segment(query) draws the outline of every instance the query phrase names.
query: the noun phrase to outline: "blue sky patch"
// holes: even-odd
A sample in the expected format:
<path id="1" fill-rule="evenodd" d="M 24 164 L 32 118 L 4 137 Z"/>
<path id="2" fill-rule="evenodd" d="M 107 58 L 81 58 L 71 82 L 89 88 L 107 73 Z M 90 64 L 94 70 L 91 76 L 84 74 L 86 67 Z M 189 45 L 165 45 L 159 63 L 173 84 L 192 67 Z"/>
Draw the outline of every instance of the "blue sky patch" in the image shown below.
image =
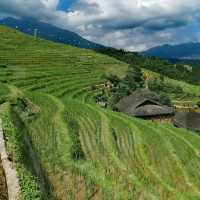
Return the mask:
<path id="1" fill-rule="evenodd" d="M 72 7 L 72 5 L 77 1 L 75 0 L 60 0 L 57 8 L 58 10 L 62 10 L 65 11 Z"/>

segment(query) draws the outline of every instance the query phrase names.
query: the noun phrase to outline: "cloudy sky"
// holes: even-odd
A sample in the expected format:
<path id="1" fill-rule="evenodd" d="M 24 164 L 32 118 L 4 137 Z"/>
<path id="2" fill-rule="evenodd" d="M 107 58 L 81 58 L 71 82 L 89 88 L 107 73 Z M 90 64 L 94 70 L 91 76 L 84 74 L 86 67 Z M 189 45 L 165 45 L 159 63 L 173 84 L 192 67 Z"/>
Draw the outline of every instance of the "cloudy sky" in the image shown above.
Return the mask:
<path id="1" fill-rule="evenodd" d="M 194 42 L 200 41 L 200 31 L 199 27 L 200 23 L 200 0 L 0 0 L 0 17 L 14 16 L 15 17 L 32 17 L 78 33 L 88 39 L 102 44 L 119 48 L 124 48 L 128 50 L 135 50 L 140 51 L 155 46 L 168 43 L 173 44 L 193 41 Z"/>

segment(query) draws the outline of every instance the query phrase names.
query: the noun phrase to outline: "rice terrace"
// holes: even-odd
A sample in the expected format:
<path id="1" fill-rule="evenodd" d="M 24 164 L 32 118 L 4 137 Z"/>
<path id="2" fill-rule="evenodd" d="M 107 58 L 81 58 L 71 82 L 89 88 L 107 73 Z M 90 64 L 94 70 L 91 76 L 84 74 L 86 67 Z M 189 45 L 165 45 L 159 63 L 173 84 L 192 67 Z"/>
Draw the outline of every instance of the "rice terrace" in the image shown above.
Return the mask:
<path id="1" fill-rule="evenodd" d="M 97 102 L 97 96 L 102 93 L 106 77 L 112 74 L 120 79 L 124 77 L 128 68 L 128 63 L 101 52 L 69 46 L 30 36 L 13 29 L 0 25 L 0 116 L 3 122 L 3 128 L 9 159 L 16 168 L 20 185 L 19 200 L 74 200 L 152 200 L 200 200 L 200 138 L 199 134 L 183 128 L 174 127 L 172 123 L 158 123 L 130 116 L 112 109 L 101 101 Z M 178 95 L 175 91 L 168 94 L 180 106 L 184 106 L 184 101 L 190 101 L 192 106 L 198 103 L 200 92 L 200 86 L 189 81 L 184 82 L 180 77 L 176 79 L 164 73 L 165 83 L 169 83 L 174 87 L 178 85 L 184 95 Z M 0 163 L 0 200 L 7 199 L 5 180 Z M 159 72 L 142 65 L 143 72 L 156 77 L 160 76 Z M 111 97 L 112 91 L 104 89 Z"/>

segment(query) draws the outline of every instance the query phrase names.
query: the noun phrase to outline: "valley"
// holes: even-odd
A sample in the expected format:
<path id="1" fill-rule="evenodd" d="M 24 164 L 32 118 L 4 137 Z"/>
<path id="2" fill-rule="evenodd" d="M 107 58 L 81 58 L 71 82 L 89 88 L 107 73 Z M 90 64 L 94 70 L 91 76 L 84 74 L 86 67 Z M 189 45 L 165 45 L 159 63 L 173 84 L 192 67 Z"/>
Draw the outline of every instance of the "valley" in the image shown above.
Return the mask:
<path id="1" fill-rule="evenodd" d="M 83 200 L 87 199 L 94 200 L 121 200 L 134 199 L 153 200 L 157 199 L 166 200 L 192 200 L 200 198 L 200 138 L 198 134 L 184 129 L 175 128 L 170 124 L 160 124 L 128 116 L 122 113 L 103 108 L 97 105 L 94 98 L 99 92 L 98 88 L 90 89 L 105 82 L 104 76 L 111 73 L 123 77 L 128 68 L 128 64 L 112 57 L 93 51 L 60 44 L 29 36 L 12 29 L 0 25 L 0 116 L 3 121 L 3 128 L 7 144 L 7 148 L 12 161 L 16 166 L 20 183 L 22 200 L 52 200 Z M 187 93 L 191 94 L 191 100 L 195 96 L 195 105 L 199 98 L 200 85 L 182 81 L 181 78 L 177 80 L 166 76 L 166 82 L 170 82 L 173 86 L 178 85 Z M 159 72 L 153 72 L 148 69 L 153 76 L 159 76 Z M 173 100 L 180 102 L 176 95 L 172 94 Z M 184 97 L 180 100 L 184 101 L 188 97 Z"/>

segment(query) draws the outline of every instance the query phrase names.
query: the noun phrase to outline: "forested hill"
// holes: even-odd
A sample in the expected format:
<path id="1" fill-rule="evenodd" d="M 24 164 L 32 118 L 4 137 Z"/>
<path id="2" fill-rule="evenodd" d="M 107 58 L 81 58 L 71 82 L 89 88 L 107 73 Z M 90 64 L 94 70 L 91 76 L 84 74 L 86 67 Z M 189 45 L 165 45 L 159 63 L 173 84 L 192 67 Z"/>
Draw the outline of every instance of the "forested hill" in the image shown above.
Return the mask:
<path id="1" fill-rule="evenodd" d="M 190 42 L 192 43 L 188 43 L 176 45 L 164 45 L 156 47 L 154 47 L 142 53 L 145 55 L 148 56 L 154 56 L 162 58 L 171 59 L 200 59 L 200 43 L 194 43 Z"/>
<path id="2" fill-rule="evenodd" d="M 142 55 L 136 52 L 130 52 L 122 50 L 119 50 L 111 48 L 104 48 L 106 49 L 101 49 L 97 50 L 97 52 L 108 55 L 126 63 L 131 64 L 131 63 L 143 68 L 156 72 L 157 72 L 162 75 L 178 80 L 184 81 L 193 84 L 199 85 L 200 83 L 200 78 L 199 80 L 200 74 L 200 67 L 197 67 L 197 63 L 191 62 L 181 61 L 177 60 L 173 60 L 173 62 L 166 59 L 162 59 L 157 57 L 145 56 Z"/>

